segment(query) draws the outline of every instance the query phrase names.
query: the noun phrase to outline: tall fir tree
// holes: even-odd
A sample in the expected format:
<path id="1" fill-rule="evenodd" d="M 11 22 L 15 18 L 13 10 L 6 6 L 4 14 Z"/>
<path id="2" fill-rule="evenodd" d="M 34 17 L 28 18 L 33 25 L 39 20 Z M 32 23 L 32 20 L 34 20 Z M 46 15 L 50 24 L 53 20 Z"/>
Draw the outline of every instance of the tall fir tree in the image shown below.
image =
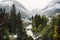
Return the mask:
<path id="1" fill-rule="evenodd" d="M 15 5 L 12 5 L 11 14 L 11 20 L 10 18 L 11 24 L 11 32 L 14 34 L 16 34 L 16 10 Z"/>
<path id="2" fill-rule="evenodd" d="M 2 17 L 2 14 L 1 16 L 2 12 L 2 8 L 0 8 L 0 17 Z"/>
<path id="3" fill-rule="evenodd" d="M 44 14 L 42 17 L 42 23 L 43 27 L 47 25 L 48 19 Z"/>
<path id="4" fill-rule="evenodd" d="M 39 21 L 40 17 L 37 15 L 35 15 L 35 25 L 37 29 L 40 23 L 40 19 Z"/>
<path id="5" fill-rule="evenodd" d="M 17 26 L 18 36 L 17 40 L 27 40 L 27 37 L 26 32 L 23 26 L 23 24 L 21 18 L 20 12 L 19 12 L 17 17 L 18 19 L 17 18 L 18 23 L 17 21 Z"/>

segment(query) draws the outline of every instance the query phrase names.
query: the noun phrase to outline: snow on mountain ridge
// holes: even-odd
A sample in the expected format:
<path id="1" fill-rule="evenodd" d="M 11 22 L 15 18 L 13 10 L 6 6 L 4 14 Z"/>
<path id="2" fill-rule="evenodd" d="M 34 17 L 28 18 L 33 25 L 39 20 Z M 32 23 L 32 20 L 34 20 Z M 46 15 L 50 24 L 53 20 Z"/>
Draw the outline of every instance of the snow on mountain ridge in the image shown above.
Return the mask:
<path id="1" fill-rule="evenodd" d="M 40 10 L 34 10 L 34 8 L 32 12 L 36 14 L 36 12 L 43 15 L 50 16 L 54 15 L 55 14 L 60 12 L 60 0 L 54 0 L 48 3 L 48 4 L 44 9 Z"/>
<path id="2" fill-rule="evenodd" d="M 59 12 L 60 8 L 59 6 L 60 6 L 60 3 L 57 3 L 60 2 L 59 0 L 58 1 L 57 0 L 53 0 L 53 1 L 49 3 L 46 9 L 42 10 L 43 13 L 45 13 L 45 15 L 51 16 L 54 15 L 56 13 Z M 57 1 L 57 2 L 56 1 Z"/>
<path id="3" fill-rule="evenodd" d="M 29 12 L 21 3 L 16 0 L 2 0 L 0 3 L 0 8 L 5 8 L 7 13 L 8 12 L 10 11 L 13 4 L 15 5 L 17 13 L 19 11 L 20 11 L 23 18 L 24 17 L 30 17 L 28 16 Z"/>
<path id="4" fill-rule="evenodd" d="M 0 4 L 2 7 L 6 5 L 12 6 L 13 2 L 8 1 L 6 2 L 1 2 Z"/>

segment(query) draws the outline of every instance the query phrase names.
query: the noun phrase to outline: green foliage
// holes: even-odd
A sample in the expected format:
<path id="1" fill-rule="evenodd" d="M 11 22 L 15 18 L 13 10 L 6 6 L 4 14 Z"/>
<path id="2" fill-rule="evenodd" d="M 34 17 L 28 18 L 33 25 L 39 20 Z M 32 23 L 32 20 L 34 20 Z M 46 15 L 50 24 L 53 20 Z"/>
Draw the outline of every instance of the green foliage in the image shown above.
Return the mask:
<path id="1" fill-rule="evenodd" d="M 48 34 L 47 39 L 49 40 L 53 40 L 53 30 L 52 28 Z"/>
<path id="2" fill-rule="evenodd" d="M 37 29 L 39 25 L 39 18 L 37 14 L 35 17 L 35 25 Z M 38 19 L 38 20 L 37 21 L 37 19 Z"/>
<path id="3" fill-rule="evenodd" d="M 18 30 L 17 34 L 18 32 L 18 36 L 17 40 L 22 40 L 26 39 L 27 36 L 22 23 L 20 12 L 19 11 L 17 18 L 18 18 L 17 21 L 17 32 Z"/>
<path id="4" fill-rule="evenodd" d="M 53 16 L 51 24 L 53 25 L 57 25 L 57 19 L 58 18 L 54 17 Z"/>
<path id="5" fill-rule="evenodd" d="M 21 18 L 20 12 L 18 14 L 16 14 L 16 8 L 15 8 L 15 5 L 12 5 L 11 13 L 5 13 L 5 9 L 0 8 L 0 21 L 2 21 L 1 24 L 4 23 L 1 27 L 2 27 L 2 29 L 0 28 L 0 32 L 2 32 L 0 33 L 1 35 L 0 35 L 0 40 L 11 40 L 9 39 L 9 35 L 12 35 L 13 38 L 13 35 L 16 35 L 17 33 L 18 37 L 17 40 L 27 40 L 27 35 L 26 34 L 25 28 L 23 27 L 23 24 Z M 6 36 L 6 38 L 4 39 L 4 36 Z M 3 20 L 3 21 L 2 20 Z M 2 30 L 2 31 L 1 30 Z M 13 40 L 14 40 L 14 39 Z"/>
<path id="6" fill-rule="evenodd" d="M 47 25 L 48 19 L 45 15 L 42 16 L 38 15 L 40 16 L 36 15 L 37 16 L 33 17 L 32 23 L 33 27 L 32 31 L 33 29 L 33 32 L 38 32 L 41 36 L 42 34 L 42 39 L 44 40 L 48 40 L 48 39 L 51 40 L 53 38 L 52 34 L 53 36 L 53 32 L 51 31 L 53 31 L 51 23 L 50 25 Z M 40 17 L 40 18 L 39 19 L 39 17 Z M 49 38 L 50 38 L 51 39 L 49 39 Z"/>
<path id="7" fill-rule="evenodd" d="M 34 32 L 38 32 L 37 31 L 36 27 L 33 27 L 32 31 Z"/>
<path id="8" fill-rule="evenodd" d="M 52 27 L 54 30 L 53 29 L 54 33 L 53 36 L 54 40 L 60 40 L 58 36 L 60 35 L 60 20 L 59 22 L 60 18 L 60 15 L 56 15 L 58 16 L 53 16 L 52 20 L 51 24 L 52 22 Z"/>
<path id="9" fill-rule="evenodd" d="M 28 40 L 32 40 L 34 39 L 30 36 L 26 39 Z"/>
<path id="10" fill-rule="evenodd" d="M 47 25 L 48 19 L 44 14 L 42 17 L 42 23 L 43 27 Z"/>
<path id="11" fill-rule="evenodd" d="M 36 28 L 39 33 L 47 24 L 48 20 L 48 19 L 45 15 L 41 16 L 39 15 L 35 15 L 35 17 L 32 16 L 32 22 L 33 30 L 36 26 L 35 32 L 36 30 Z"/>

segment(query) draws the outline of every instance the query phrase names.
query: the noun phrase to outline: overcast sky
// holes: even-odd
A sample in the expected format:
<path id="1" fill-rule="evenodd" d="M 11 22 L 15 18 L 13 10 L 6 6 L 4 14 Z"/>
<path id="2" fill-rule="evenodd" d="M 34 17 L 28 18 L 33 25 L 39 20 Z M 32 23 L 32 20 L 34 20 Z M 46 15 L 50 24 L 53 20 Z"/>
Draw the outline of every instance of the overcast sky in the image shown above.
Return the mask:
<path id="1" fill-rule="evenodd" d="M 48 3 L 52 1 L 53 0 L 16 0 L 19 2 L 23 5 L 24 5 L 24 7 L 28 9 L 30 11 L 33 9 L 43 9 Z M 1 1 L 2 0 L 0 0 L 0 1 Z"/>

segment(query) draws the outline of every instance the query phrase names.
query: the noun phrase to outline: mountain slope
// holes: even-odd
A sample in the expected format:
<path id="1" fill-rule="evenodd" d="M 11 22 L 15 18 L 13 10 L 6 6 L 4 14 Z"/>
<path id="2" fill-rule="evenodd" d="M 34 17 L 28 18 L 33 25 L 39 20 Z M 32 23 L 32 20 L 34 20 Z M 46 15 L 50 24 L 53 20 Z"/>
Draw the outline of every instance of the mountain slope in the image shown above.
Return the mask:
<path id="1" fill-rule="evenodd" d="M 36 13 L 37 14 L 49 16 L 51 16 L 57 13 L 60 13 L 60 0 L 54 0 L 49 3 L 48 4 L 45 8 L 41 10 L 39 9 L 33 9 L 31 12 L 33 16 L 33 12 L 35 16 Z"/>
<path id="2" fill-rule="evenodd" d="M 59 0 L 55 0 L 51 2 L 46 6 L 47 7 L 42 10 L 42 11 L 45 15 L 50 16 L 51 16 L 57 13 L 60 13 L 60 1 Z"/>
<path id="3" fill-rule="evenodd" d="M 16 10 L 17 14 L 19 10 L 20 11 L 23 18 L 24 16 L 25 18 L 28 17 L 30 16 L 28 16 L 29 12 L 21 3 L 15 0 L 2 0 L 4 1 L 0 2 L 0 8 L 5 8 L 6 10 L 6 12 L 10 12 L 11 8 L 13 4 L 16 6 Z"/>

